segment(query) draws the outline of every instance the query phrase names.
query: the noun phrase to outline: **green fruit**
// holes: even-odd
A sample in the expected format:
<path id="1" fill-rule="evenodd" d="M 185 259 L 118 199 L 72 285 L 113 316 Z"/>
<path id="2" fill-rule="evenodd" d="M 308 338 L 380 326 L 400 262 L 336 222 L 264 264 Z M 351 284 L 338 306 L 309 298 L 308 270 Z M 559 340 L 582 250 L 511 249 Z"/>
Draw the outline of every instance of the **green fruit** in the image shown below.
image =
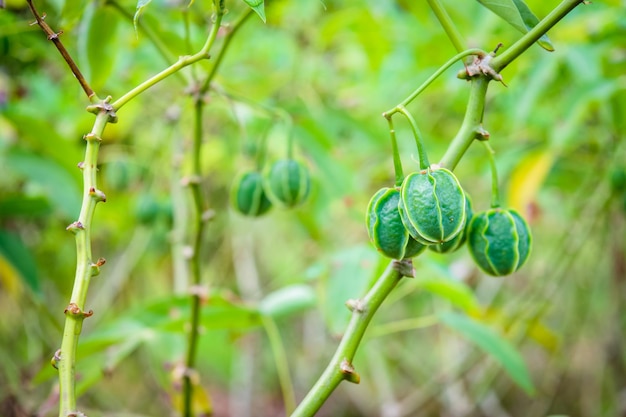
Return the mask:
<path id="1" fill-rule="evenodd" d="M 393 259 L 401 259 L 414 257 L 425 249 L 426 247 L 412 238 L 402 222 L 398 208 L 400 197 L 400 191 L 396 188 L 382 188 L 372 197 L 368 205 L 366 216 L 366 224 L 369 237 L 376 248 L 384 255 Z"/>
<path id="2" fill-rule="evenodd" d="M 244 215 L 254 217 L 259 216 L 265 213 L 270 209 L 272 205 L 265 192 L 263 185 L 263 177 L 259 172 L 253 171 L 249 171 L 238 176 L 233 183 L 231 190 L 230 198 L 232 207 L 238 212 Z"/>
<path id="3" fill-rule="evenodd" d="M 457 236 L 446 242 L 437 244 L 429 245 L 428 248 L 434 252 L 443 253 L 451 253 L 463 246 L 466 240 L 468 229 L 473 216 L 473 213 L 469 196 L 466 193 L 466 203 L 465 207 L 466 213 L 466 219 L 465 224 L 462 231 Z"/>
<path id="4" fill-rule="evenodd" d="M 470 224 L 468 232 L 468 245 L 472 256 L 479 267 L 488 274 L 495 276 L 502 276 L 510 274 L 519 269 L 527 259 L 531 249 L 532 239 L 530 229 L 527 223 L 516 211 L 496 208 L 476 214 Z"/>
<path id="5" fill-rule="evenodd" d="M 465 202 L 466 198 L 459 182 L 452 172 L 444 168 L 435 168 L 409 174 L 402 184 L 400 201 L 398 206 L 403 223 L 413 238 L 424 244 L 442 243 L 451 240 L 463 230 L 466 218 Z"/>
<path id="6" fill-rule="evenodd" d="M 141 194 L 136 201 L 135 210 L 135 216 L 140 223 L 146 225 L 150 225 L 154 223 L 157 219 L 159 215 L 160 211 L 160 207 L 158 202 L 152 195 L 148 194 Z"/>
<path id="7" fill-rule="evenodd" d="M 294 207 L 304 202 L 309 194 L 311 186 L 310 176 L 306 167 L 294 160 L 288 159 L 278 161 L 273 164 L 267 175 L 266 182 L 266 186 L 270 199 L 278 205 L 289 208 Z"/>

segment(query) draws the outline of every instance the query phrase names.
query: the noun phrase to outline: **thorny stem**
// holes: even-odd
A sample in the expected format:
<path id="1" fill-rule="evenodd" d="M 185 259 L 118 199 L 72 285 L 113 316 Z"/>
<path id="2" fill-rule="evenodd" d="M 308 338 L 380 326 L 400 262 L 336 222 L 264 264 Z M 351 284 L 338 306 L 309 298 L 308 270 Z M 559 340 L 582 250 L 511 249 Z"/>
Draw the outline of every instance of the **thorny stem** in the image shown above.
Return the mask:
<path id="1" fill-rule="evenodd" d="M 76 269 L 74 283 L 70 302 L 65 311 L 66 316 L 62 342 L 59 354 L 55 356 L 56 362 L 59 372 L 59 416 L 64 417 L 76 413 L 75 372 L 76 352 L 84 318 L 90 316 L 92 312 L 85 312 L 85 307 L 87 292 L 91 277 L 99 274 L 99 268 L 104 263 L 104 259 L 93 261 L 91 246 L 91 228 L 94 211 L 97 203 L 106 201 L 104 194 L 98 189 L 96 179 L 98 152 L 101 140 L 101 136 L 107 123 L 114 120 L 107 99 L 99 105 L 92 106 L 99 108 L 94 125 L 90 133 L 85 135 L 86 145 L 84 161 L 79 164 L 83 172 L 83 196 L 82 205 L 78 220 L 69 225 L 67 229 L 75 234 L 77 257 Z"/>
<path id="2" fill-rule="evenodd" d="M 464 50 L 465 41 L 445 9 L 442 4 L 440 0 L 427 0 L 429 5 L 431 9 L 434 13 L 456 50 L 460 52 Z"/>
<path id="3" fill-rule="evenodd" d="M 462 124 L 456 135 L 452 140 L 446 152 L 440 161 L 440 165 L 449 169 L 453 170 L 476 137 L 484 137 L 489 136 L 482 127 L 482 123 L 487 90 L 490 79 L 485 75 L 480 75 L 472 78 L 470 82 L 470 94 L 466 111 Z"/>
<path id="4" fill-rule="evenodd" d="M 360 378 L 352 366 L 352 361 L 364 334 L 372 318 L 382 303 L 398 283 L 403 276 L 398 267 L 405 268 L 411 268 L 410 261 L 392 261 L 385 271 L 363 298 L 359 300 L 350 300 L 346 303 L 352 311 L 351 319 L 339 345 L 333 357 L 325 370 L 313 387 L 295 410 L 291 417 L 306 417 L 313 416 L 328 398 L 334 390 L 344 379 L 358 384 Z"/>
<path id="5" fill-rule="evenodd" d="M 89 85 L 76 64 L 64 46 L 59 37 L 62 33 L 62 31 L 58 33 L 52 30 L 52 28 L 44 21 L 45 15 L 42 18 L 37 11 L 32 1 L 33 0 L 27 0 L 28 5 L 36 20 L 36 24 L 40 26 L 47 36 L 48 40 L 52 41 L 68 65 L 70 69 L 78 81 L 85 93 L 92 103 L 96 103 L 100 100 Z"/>

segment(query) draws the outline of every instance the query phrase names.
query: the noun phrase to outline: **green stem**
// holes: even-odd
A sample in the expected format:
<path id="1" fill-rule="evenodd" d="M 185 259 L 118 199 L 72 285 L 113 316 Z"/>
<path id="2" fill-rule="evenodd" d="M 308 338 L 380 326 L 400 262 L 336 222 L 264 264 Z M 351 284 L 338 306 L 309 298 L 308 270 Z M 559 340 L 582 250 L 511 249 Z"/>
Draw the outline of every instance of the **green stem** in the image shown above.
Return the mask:
<path id="1" fill-rule="evenodd" d="M 274 359 L 285 406 L 285 415 L 290 415 L 296 407 L 295 396 L 289 370 L 286 353 L 281 338 L 279 329 L 274 320 L 270 317 L 262 315 L 262 319 L 263 325 L 269 340 Z"/>
<path id="2" fill-rule="evenodd" d="M 93 261 L 92 257 L 91 238 L 91 229 L 93 216 L 97 202 L 105 201 L 104 194 L 98 189 L 96 179 L 98 152 L 102 134 L 106 125 L 110 120 L 110 115 L 103 105 L 102 110 L 97 114 L 95 122 L 90 133 L 84 136 L 87 141 L 84 160 L 80 165 L 83 171 L 83 197 L 81 209 L 78 220 L 68 226 L 68 230 L 75 234 L 77 259 L 74 283 L 72 293 L 69 304 L 65 311 L 66 316 L 62 342 L 57 362 L 59 373 L 59 416 L 64 417 L 77 412 L 75 373 L 76 352 L 83 321 L 92 312 L 85 312 L 85 307 L 87 292 L 91 278 L 97 274 L 104 260 Z"/>
<path id="3" fill-rule="evenodd" d="M 178 61 L 154 76 L 143 82 L 131 90 L 115 101 L 112 105 L 115 111 L 119 110 L 121 107 L 140 94 L 151 87 L 185 67 L 204 59 L 208 59 L 210 57 L 208 53 L 216 40 L 224 13 L 223 7 L 216 7 L 215 20 L 208 37 L 205 43 L 199 52 L 190 56 L 185 56 L 179 57 Z"/>
<path id="4" fill-rule="evenodd" d="M 202 117 L 204 105 L 203 99 L 196 99 L 194 110 L 194 136 L 192 154 L 192 170 L 189 182 L 193 203 L 193 220 L 194 230 L 192 248 L 192 254 L 189 260 L 192 281 L 191 302 L 191 313 L 189 337 L 185 362 L 186 371 L 183 377 L 183 416 L 188 417 L 193 416 L 193 379 L 199 336 L 198 330 L 200 322 L 201 298 L 200 290 L 201 278 L 201 259 L 202 239 L 206 222 L 203 216 L 205 202 L 203 196 L 201 188 L 201 148 L 203 133 Z"/>
<path id="5" fill-rule="evenodd" d="M 396 267 L 400 262 L 392 261 L 363 299 L 349 301 L 352 311 L 351 319 L 339 345 L 333 357 L 324 372 L 290 417 L 309 417 L 314 415 L 343 380 L 347 380 L 358 383 L 359 377 L 352 367 L 352 361 L 363 336 L 372 318 L 382 303 L 403 277 Z"/>
<path id="6" fill-rule="evenodd" d="M 490 65 L 496 72 L 500 72 L 527 49 L 530 47 L 579 4 L 585 2 L 582 0 L 564 0 L 533 28 L 500 55 L 496 57 L 492 60 Z"/>
<path id="7" fill-rule="evenodd" d="M 465 41 L 450 17 L 443 6 L 440 0 L 427 0 L 429 5 L 436 16 L 447 35 L 457 51 L 460 52 L 464 50 Z"/>
<path id="8" fill-rule="evenodd" d="M 476 137 L 483 137 L 487 134 L 482 127 L 482 122 L 485 104 L 486 95 L 490 79 L 485 76 L 482 75 L 471 78 L 470 95 L 464 118 L 461 127 L 451 142 L 446 152 L 440 161 L 440 165 L 453 170 Z"/>
<path id="9" fill-rule="evenodd" d="M 496 162 L 495 161 L 495 153 L 487 141 L 482 141 L 488 153 L 489 158 L 492 182 L 491 208 L 498 208 L 500 205 L 500 199 L 498 178 Z"/>
<path id="10" fill-rule="evenodd" d="M 406 106 L 413 100 L 449 68 L 458 61 L 470 55 L 475 55 L 482 58 L 489 54 L 482 50 L 473 48 L 463 51 L 454 56 L 445 63 L 421 85 L 403 101 L 399 104 L 383 113 L 383 116 L 387 118 L 397 112 L 399 112 L 399 108 Z"/>
<path id="11" fill-rule="evenodd" d="M 209 90 L 211 82 L 219 69 L 220 65 L 233 37 L 247 19 L 253 14 L 251 8 L 246 8 L 247 10 L 240 16 L 238 20 L 233 23 L 229 30 L 228 34 L 225 38 L 222 47 L 216 57 L 213 65 L 211 69 L 200 90 L 201 94 L 205 93 Z"/>
<path id="12" fill-rule="evenodd" d="M 403 169 L 397 142 L 395 129 L 391 117 L 387 117 L 389 128 L 392 150 L 394 167 L 395 177 L 395 185 L 399 187 L 402 185 L 404 178 Z"/>
<path id="13" fill-rule="evenodd" d="M 401 106 L 397 106 L 398 111 L 406 117 L 410 124 L 413 132 L 419 155 L 418 154 L 420 169 L 422 170 L 429 169 L 430 165 L 427 155 L 424 143 L 423 142 L 422 136 L 415 120 L 405 107 L 400 105 Z"/>

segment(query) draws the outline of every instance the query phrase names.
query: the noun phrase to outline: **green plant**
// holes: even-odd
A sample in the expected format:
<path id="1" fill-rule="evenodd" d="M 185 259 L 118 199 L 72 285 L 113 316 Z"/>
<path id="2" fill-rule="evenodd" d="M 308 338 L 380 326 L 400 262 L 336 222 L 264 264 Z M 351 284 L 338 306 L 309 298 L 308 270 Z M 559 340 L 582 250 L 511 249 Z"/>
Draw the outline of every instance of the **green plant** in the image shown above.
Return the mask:
<path id="1" fill-rule="evenodd" d="M 272 2 L 267 26 L 248 18 L 255 12 L 265 20 L 264 2 L 158 3 L 109 0 L 76 4 L 42 3 L 50 12 L 47 22 L 78 35 L 59 37 L 32 8 L 40 26 L 59 49 L 90 100 L 97 120 L 86 139 L 82 186 L 83 210 L 68 229 L 76 234 L 77 269 L 63 343 L 52 362 L 60 368 L 61 415 L 110 413 L 130 407 L 152 415 L 168 408 L 185 416 L 216 413 L 228 394 L 235 415 L 238 403 L 250 405 L 253 389 L 272 404 L 279 384 L 286 414 L 313 415 L 325 403 L 336 415 L 346 414 L 345 405 L 325 402 L 340 381 L 363 382 L 356 405 L 364 415 L 380 415 L 388 403 L 401 415 L 414 415 L 437 400 L 443 386 L 468 378 L 467 393 L 480 408 L 501 369 L 527 394 L 541 383 L 534 366 L 532 380 L 516 346 L 529 338 L 557 351 L 542 297 L 552 289 L 539 278 L 549 274 L 553 283 L 565 278 L 575 261 L 561 260 L 549 271 L 540 270 L 542 262 L 529 262 L 516 279 L 500 284 L 495 295 L 468 257 L 456 251 L 468 237 L 478 266 L 496 275 L 518 269 L 528 257 L 531 241 L 527 224 L 513 209 L 481 211 L 472 219 L 468 191 L 479 208 L 485 196 L 479 171 L 487 164 L 469 148 L 473 142 L 491 140 L 483 125 L 488 85 L 532 43 L 552 48 L 544 33 L 580 2 L 565 1 L 541 21 L 521 2 L 480 2 L 525 33 L 513 46 L 490 53 L 466 48 L 462 33 L 473 27 L 472 42 L 491 46 L 507 36 L 489 18 L 467 6 L 467 21 L 456 12 L 451 18 L 438 0 L 427 2 L 458 52 L 403 101 L 383 114 L 389 127 L 395 182 L 381 166 L 380 121 L 372 121 L 381 104 L 450 55 L 425 23 L 426 4 L 406 2 L 345 9 L 350 2 L 337 2 L 321 15 L 311 12 L 319 3 Z M 21 270 L 34 294 L 41 285 L 23 262 L 7 267 L 4 261 L 22 258 L 33 243 L 22 220 L 2 217 L 6 212 L 31 214 L 48 229 L 38 253 L 51 277 L 68 276 L 63 267 L 73 256 L 58 232 L 58 206 L 72 217 L 82 194 L 60 172 L 75 165 L 76 143 L 63 142 L 91 123 L 72 109 L 73 92 L 33 35 L 10 36 L 16 25 L 0 20 L 1 51 L 51 72 L 31 78 L 28 68 L 19 74 L 28 92 L 10 87 L 8 116 L 0 115 L 2 174 L 0 191 L 18 189 L 25 194 L 0 200 L 0 282 L 13 295 L 14 270 Z M 550 79 L 556 73 L 571 81 L 564 58 L 555 58 L 565 70 L 531 54 L 511 71 L 511 87 L 490 103 L 490 124 L 511 193 L 524 203 L 507 201 L 534 224 L 527 189 L 543 184 L 570 193 L 568 180 L 592 166 L 604 173 L 620 168 L 620 144 L 609 154 L 604 146 L 619 134 L 592 134 L 602 144 L 571 142 L 572 133 L 609 121 L 619 81 L 582 87 L 590 104 L 574 106 L 573 114 L 550 115 L 540 97 L 553 95 L 556 109 L 565 108 L 557 87 L 574 82 Z M 27 341 L 38 340 L 41 346 L 21 341 L 25 355 L 43 356 L 57 349 L 58 315 L 44 305 L 60 305 L 67 283 L 50 279 L 35 310 L 6 304 L 7 321 L 25 323 Z M 609 205 L 605 187 L 596 189 L 594 202 L 567 205 L 570 220 L 578 208 L 588 214 L 575 229 L 588 237 Z M 433 84 L 446 70 L 463 62 L 458 78 L 466 79 L 471 94 L 459 132 L 453 132 L 461 104 L 454 84 Z M 342 339 L 325 372 L 297 408 L 294 394 L 314 378 L 311 364 L 325 361 L 323 352 L 341 332 Z M 487 358 L 470 348 L 457 364 L 447 359 L 446 332 L 439 324 L 461 335 L 488 354 Z M 525 139 L 543 137 L 527 114 L 538 114 L 551 130 L 557 117 L 568 122 L 548 150 Z M 393 260 L 385 267 L 373 249 L 353 245 L 364 240 L 365 231 L 356 227 L 368 188 L 378 189 L 367 207 L 366 230 L 376 249 Z M 418 166 L 405 177 L 400 158 L 412 156 L 398 140 L 408 132 L 416 138 Z M 583 74 L 595 74 L 597 57 L 620 56 L 588 49 Z M 257 158 L 255 170 L 241 173 L 236 156 L 243 150 Z M 263 170 L 265 155 L 283 155 L 282 142 L 265 139 L 286 136 L 287 156 Z M 39 372 L 32 378 L 54 398 L 50 370 Z M 0 63 L 0 107 L 4 106 L 3 70 L 15 75 L 12 58 Z M 131 384 L 147 391 L 131 406 L 124 390 Z M 437 337 L 412 340 L 415 330 L 436 327 Z M 600 164 L 566 162 L 579 151 Z M 421 48 L 405 28 L 423 27 Z M 264 216 L 271 204 L 299 209 Z M 569 252 L 590 246 L 564 237 Z M 609 195 L 617 201 L 623 194 L 618 177 Z M 492 232 L 490 219 L 503 220 L 507 230 Z M 539 228 L 535 243 L 557 241 Z M 298 137 L 303 152 L 295 160 L 291 137 Z M 29 97 L 19 109 L 9 102 L 22 93 Z M 396 112 L 405 117 L 409 125 L 393 126 Z M 345 299 L 365 293 L 364 297 L 346 301 L 350 315 L 339 310 Z M 499 206 L 495 169 L 492 207 Z M 158 60 L 166 62 L 167 69 L 153 76 Z M 250 144 L 223 138 L 263 138 Z M 30 393 L 12 388 L 6 391 L 26 399 Z M 229 198 L 234 211 L 256 219 L 228 215 Z M 495 245 L 510 251 L 505 255 L 489 252 Z M 308 165 L 320 176 L 311 186 Z M 114 98 L 100 99 L 95 92 L 110 91 Z M 93 220 L 96 203 L 108 203 Z M 493 257 L 505 261 L 506 268 L 493 266 Z M 20 375 L 16 368 L 7 365 L 7 375 Z M 294 315 L 316 305 L 303 319 Z M 522 281 L 526 290 L 508 292 Z M 315 322 L 322 317 L 328 334 Z M 376 338 L 393 333 L 383 344 Z M 616 397 L 602 393 L 608 404 Z M 390 307 L 378 312 L 385 299 Z"/>

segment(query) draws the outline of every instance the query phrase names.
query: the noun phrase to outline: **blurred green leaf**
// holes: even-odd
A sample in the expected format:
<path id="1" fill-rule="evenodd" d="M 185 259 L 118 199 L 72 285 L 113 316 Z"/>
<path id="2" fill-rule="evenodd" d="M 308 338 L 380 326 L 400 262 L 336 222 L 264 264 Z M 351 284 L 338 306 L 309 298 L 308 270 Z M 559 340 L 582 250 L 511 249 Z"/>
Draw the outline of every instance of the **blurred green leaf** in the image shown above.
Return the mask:
<path id="1" fill-rule="evenodd" d="M 540 21 L 532 12 L 523 0 L 478 0 L 478 2 L 510 24 L 521 32 L 526 33 Z M 554 48 L 547 36 L 545 34 L 536 42 L 543 48 L 549 51 L 554 51 Z"/>
<path id="2" fill-rule="evenodd" d="M 264 5 L 264 0 L 243 0 L 251 9 L 255 11 L 264 23 L 266 22 L 266 19 Z"/>
<path id="3" fill-rule="evenodd" d="M 462 282 L 442 277 L 416 277 L 415 282 L 417 286 L 448 300 L 451 303 L 469 313 L 478 311 L 479 307 L 479 304 L 475 296 L 469 287 Z"/>
<path id="4" fill-rule="evenodd" d="M 12 170 L 31 181 L 37 184 L 41 187 L 41 193 L 46 196 L 53 206 L 67 218 L 72 219 L 76 216 L 80 208 L 81 202 L 80 192 L 76 183 L 70 174 L 52 160 L 19 150 L 13 148 L 6 156 L 6 165 Z"/>
<path id="5" fill-rule="evenodd" d="M 6 231 L 0 230 L 0 256 L 4 258 L 15 268 L 23 282 L 27 286 L 35 293 L 40 293 L 40 286 L 38 273 L 35 260 L 29 249 L 24 245 L 20 238 L 16 235 Z M 4 276 L 3 279 L 7 279 L 10 277 Z"/>
<path id="6" fill-rule="evenodd" d="M 316 296 L 314 290 L 310 286 L 302 284 L 295 284 L 280 289 L 265 296 L 259 305 L 259 311 L 263 314 L 275 318 L 291 315 L 313 307 L 316 301 Z"/>
<path id="7" fill-rule="evenodd" d="M 86 39 L 83 44 L 86 49 L 85 54 L 87 59 L 89 71 L 86 76 L 87 80 L 95 91 L 102 89 L 111 74 L 116 62 L 118 54 L 115 53 L 117 38 L 117 28 L 119 20 L 119 14 L 111 7 L 94 3 L 95 10 L 87 16 L 85 24 L 87 25 Z"/>
<path id="8" fill-rule="evenodd" d="M 522 357 L 512 344 L 489 327 L 481 323 L 466 316 L 451 312 L 446 312 L 439 315 L 443 323 L 452 329 L 457 331 L 466 338 L 474 343 L 497 360 L 512 379 L 527 393 L 532 395 L 535 390 L 526 365 Z"/>
<path id="9" fill-rule="evenodd" d="M 376 268 L 382 257 L 372 248 L 368 245 L 358 245 L 341 250 L 327 260 L 325 273 L 320 283 L 320 304 L 331 333 L 338 334 L 343 332 L 349 320 L 350 312 L 345 305 L 347 300 L 362 297 L 371 283 L 373 277 L 376 272 Z"/>
<path id="10" fill-rule="evenodd" d="M 51 213 L 51 206 L 46 198 L 37 196 L 33 197 L 18 195 L 4 196 L 0 202 L 0 218 L 15 217 L 42 217 Z"/>

